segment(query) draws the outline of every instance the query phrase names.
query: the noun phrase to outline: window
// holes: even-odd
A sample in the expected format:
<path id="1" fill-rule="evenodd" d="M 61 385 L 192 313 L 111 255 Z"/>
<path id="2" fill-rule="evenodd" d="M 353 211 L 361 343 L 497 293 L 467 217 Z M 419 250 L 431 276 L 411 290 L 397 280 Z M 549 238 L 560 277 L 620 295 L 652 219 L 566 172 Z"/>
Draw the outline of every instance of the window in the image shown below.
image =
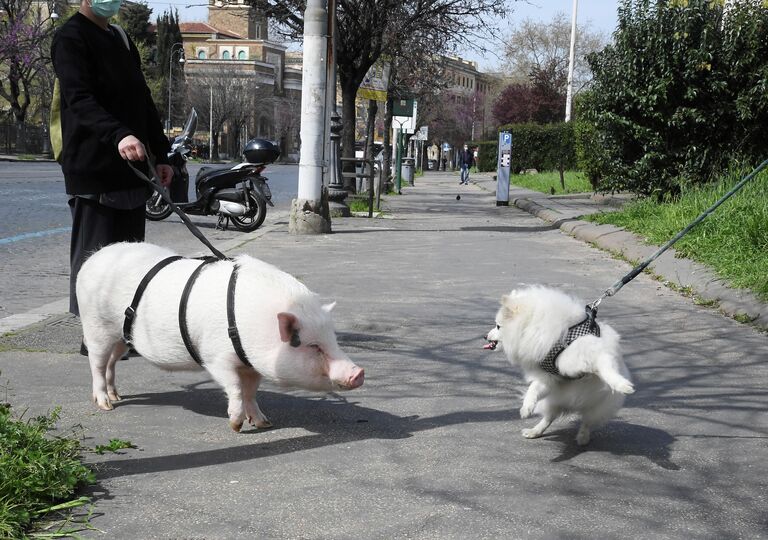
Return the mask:
<path id="1" fill-rule="evenodd" d="M 226 50 L 224 50 L 221 55 L 222 59 L 223 59 L 227 60 L 231 58 L 231 54 L 230 51 Z"/>
<path id="2" fill-rule="evenodd" d="M 237 59 L 240 60 L 247 60 L 247 56 L 245 51 L 244 50 L 240 50 L 237 54 Z"/>
<path id="3" fill-rule="evenodd" d="M 207 58 L 207 54 L 206 51 L 201 49 L 202 50 L 199 50 L 197 54 L 197 58 L 203 60 Z"/>

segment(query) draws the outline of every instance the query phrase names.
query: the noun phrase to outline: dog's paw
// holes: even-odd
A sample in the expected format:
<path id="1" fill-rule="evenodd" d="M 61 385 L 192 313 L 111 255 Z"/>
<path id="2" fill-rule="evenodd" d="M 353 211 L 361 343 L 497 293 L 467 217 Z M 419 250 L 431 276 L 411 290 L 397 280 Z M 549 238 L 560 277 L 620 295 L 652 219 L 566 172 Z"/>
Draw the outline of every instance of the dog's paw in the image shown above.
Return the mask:
<path id="1" fill-rule="evenodd" d="M 537 438 L 541 436 L 542 433 L 538 430 L 534 428 L 527 428 L 529 429 L 525 429 L 521 430 L 522 435 L 526 438 L 531 439 Z"/>
<path id="2" fill-rule="evenodd" d="M 625 380 L 619 381 L 612 386 L 612 390 L 626 395 L 634 393 L 635 391 L 633 384 L 627 380 L 623 379 Z"/>
<path id="3" fill-rule="evenodd" d="M 525 419 L 530 417 L 533 413 L 535 406 L 535 404 L 528 404 L 524 403 L 519 412 L 520 416 L 521 419 Z"/>

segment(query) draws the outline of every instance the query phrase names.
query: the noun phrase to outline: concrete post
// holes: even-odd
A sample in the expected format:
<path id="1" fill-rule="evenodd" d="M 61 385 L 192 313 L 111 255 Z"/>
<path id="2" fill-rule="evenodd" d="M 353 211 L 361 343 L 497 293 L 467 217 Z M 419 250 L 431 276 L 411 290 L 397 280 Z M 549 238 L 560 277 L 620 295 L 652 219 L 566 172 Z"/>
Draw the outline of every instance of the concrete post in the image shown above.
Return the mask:
<path id="1" fill-rule="evenodd" d="M 292 201 L 289 223 L 289 233 L 294 234 L 319 234 L 332 232 L 326 192 L 323 187 L 324 157 L 326 142 L 326 120 L 327 86 L 326 82 L 327 52 L 327 17 L 326 2 L 322 0 L 308 0 L 304 16 L 303 69 L 300 137 L 301 141 L 298 189 L 298 197 Z"/>

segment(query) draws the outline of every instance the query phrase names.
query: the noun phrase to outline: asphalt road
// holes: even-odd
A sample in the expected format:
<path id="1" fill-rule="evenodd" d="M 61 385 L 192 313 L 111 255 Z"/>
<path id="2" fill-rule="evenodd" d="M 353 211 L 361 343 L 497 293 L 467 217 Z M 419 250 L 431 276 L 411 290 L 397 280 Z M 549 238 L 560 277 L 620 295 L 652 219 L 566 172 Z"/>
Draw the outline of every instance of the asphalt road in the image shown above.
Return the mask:
<path id="1" fill-rule="evenodd" d="M 58 164 L 50 162 L 0 162 L 0 200 L 5 201 L 0 207 L 0 318 L 26 311 L 67 296 L 69 270 L 68 265 L 71 222 L 61 169 Z M 285 215 L 297 191 L 298 169 L 297 165 L 272 165 L 265 170 L 276 208 L 269 208 L 265 226 Z M 198 249 L 199 243 L 187 230 L 177 216 L 173 215 L 163 222 L 147 222 L 147 240 L 173 247 L 184 253 Z M 233 229 L 228 231 L 213 231 L 217 218 L 192 216 L 192 221 L 202 228 L 212 240 L 221 241 L 235 238 L 243 234 Z M 190 177 L 194 177 L 202 165 L 190 163 Z"/>

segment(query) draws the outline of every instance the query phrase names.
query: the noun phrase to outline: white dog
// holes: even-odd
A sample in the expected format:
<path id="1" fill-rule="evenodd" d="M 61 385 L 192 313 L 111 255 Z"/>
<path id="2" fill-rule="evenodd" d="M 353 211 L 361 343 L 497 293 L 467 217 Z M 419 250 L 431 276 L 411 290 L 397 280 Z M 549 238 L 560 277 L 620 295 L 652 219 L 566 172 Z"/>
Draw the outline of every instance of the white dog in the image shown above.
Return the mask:
<path id="1" fill-rule="evenodd" d="M 493 350 L 500 343 L 510 362 L 520 367 L 530 384 L 524 397 L 520 413 L 521 418 L 527 418 L 536 412 L 542 415 L 541 421 L 532 428 L 521 431 L 525 438 L 540 437 L 557 417 L 574 413 L 580 415 L 581 423 L 575 440 L 580 446 L 589 443 L 591 431 L 613 417 L 623 404 L 625 395 L 635 392 L 629 373 L 622 359 L 618 333 L 606 323 L 590 323 L 583 304 L 560 291 L 540 286 L 533 286 L 512 292 L 502 297 L 502 306 L 496 315 L 496 326 L 485 336 L 489 343 L 485 348 Z"/>

